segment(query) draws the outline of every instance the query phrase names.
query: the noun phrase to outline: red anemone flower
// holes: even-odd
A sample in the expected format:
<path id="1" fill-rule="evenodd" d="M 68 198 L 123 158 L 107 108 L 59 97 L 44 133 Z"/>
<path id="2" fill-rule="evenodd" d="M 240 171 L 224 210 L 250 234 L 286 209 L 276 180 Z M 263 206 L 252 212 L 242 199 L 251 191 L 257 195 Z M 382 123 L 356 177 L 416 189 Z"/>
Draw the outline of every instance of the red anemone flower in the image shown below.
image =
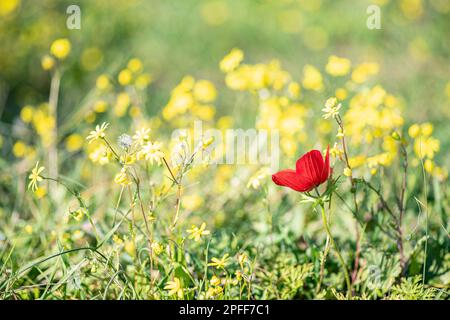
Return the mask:
<path id="1" fill-rule="evenodd" d="M 328 146 L 325 159 L 324 161 L 321 151 L 315 150 L 309 151 L 296 161 L 296 170 L 288 169 L 284 170 L 272 175 L 273 182 L 278 185 L 288 187 L 299 192 L 308 192 L 326 181 L 331 174 L 330 164 L 329 163 L 329 146 Z"/>

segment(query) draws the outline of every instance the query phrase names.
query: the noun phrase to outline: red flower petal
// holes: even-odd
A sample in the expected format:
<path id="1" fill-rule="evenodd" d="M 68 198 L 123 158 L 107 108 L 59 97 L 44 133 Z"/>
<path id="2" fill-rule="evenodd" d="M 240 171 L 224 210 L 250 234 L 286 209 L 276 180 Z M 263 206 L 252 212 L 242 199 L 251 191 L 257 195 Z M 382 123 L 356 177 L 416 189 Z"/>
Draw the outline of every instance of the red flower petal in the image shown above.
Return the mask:
<path id="1" fill-rule="evenodd" d="M 325 159 L 325 161 L 321 176 L 321 182 L 319 183 L 323 183 L 327 180 L 331 173 L 330 165 L 329 160 L 329 145 L 328 145 L 326 154 Z"/>
<path id="2" fill-rule="evenodd" d="M 282 186 L 288 187 L 294 190 L 299 192 L 303 192 L 311 190 L 311 184 L 310 180 L 306 180 L 297 174 L 295 170 L 287 169 L 272 175 L 272 179 L 275 184 Z"/>
<path id="3" fill-rule="evenodd" d="M 321 152 L 317 150 L 312 150 L 304 155 L 297 161 L 296 166 L 296 171 L 299 175 L 303 177 L 307 177 L 309 181 L 312 186 L 312 188 L 321 184 L 322 176 L 324 169 L 324 161 Z"/>

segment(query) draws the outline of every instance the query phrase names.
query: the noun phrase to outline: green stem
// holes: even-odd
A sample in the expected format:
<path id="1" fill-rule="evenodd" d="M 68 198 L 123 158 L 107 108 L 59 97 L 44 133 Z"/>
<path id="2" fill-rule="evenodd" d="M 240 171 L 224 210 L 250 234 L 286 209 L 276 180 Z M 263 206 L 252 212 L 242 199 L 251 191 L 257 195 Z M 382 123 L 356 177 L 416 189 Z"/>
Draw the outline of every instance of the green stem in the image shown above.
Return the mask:
<path id="1" fill-rule="evenodd" d="M 345 263 L 333 238 L 331 232 L 329 228 L 325 211 L 325 208 L 323 203 L 320 204 L 321 208 L 321 212 L 323 223 L 325 227 L 328 236 L 336 254 L 341 264 L 344 274 L 348 292 L 348 297 L 351 298 L 352 294 L 352 288 L 349 275 L 347 266 Z"/>

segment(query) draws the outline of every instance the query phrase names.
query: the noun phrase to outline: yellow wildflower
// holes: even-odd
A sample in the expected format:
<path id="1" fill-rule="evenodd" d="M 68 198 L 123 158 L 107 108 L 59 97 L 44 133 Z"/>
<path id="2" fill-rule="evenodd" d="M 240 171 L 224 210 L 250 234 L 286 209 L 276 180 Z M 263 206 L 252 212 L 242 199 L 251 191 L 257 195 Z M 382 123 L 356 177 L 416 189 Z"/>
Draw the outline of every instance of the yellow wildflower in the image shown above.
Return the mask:
<path id="1" fill-rule="evenodd" d="M 346 75 L 350 71 L 351 65 L 351 63 L 349 59 L 343 58 L 338 57 L 334 55 L 333 55 L 328 58 L 328 62 L 326 66 L 326 72 L 333 76 L 337 77 L 338 76 L 342 76 Z"/>
<path id="2" fill-rule="evenodd" d="M 137 144 L 142 145 L 149 141 L 149 137 L 150 129 L 144 128 L 139 129 L 141 130 L 137 130 L 135 134 L 132 138 Z"/>
<path id="3" fill-rule="evenodd" d="M 89 140 L 89 144 L 99 139 L 104 139 L 106 135 L 105 132 L 109 125 L 109 123 L 104 122 L 100 127 L 98 124 L 93 132 L 92 130 L 86 139 Z"/>
<path id="4" fill-rule="evenodd" d="M 323 81 L 322 76 L 318 69 L 317 69 L 313 66 L 308 64 L 304 66 L 303 71 L 303 79 L 302 83 L 304 88 L 310 90 L 319 91 L 323 90 Z"/>
<path id="5" fill-rule="evenodd" d="M 331 118 L 335 118 L 338 114 L 339 116 L 339 111 L 341 107 L 341 103 L 337 103 L 337 99 L 335 97 L 331 97 L 333 98 L 330 98 L 326 101 L 325 106 L 326 107 L 321 110 L 324 112 L 323 118 L 326 119 Z"/>
<path id="6" fill-rule="evenodd" d="M 158 256 L 159 255 L 163 252 L 164 248 L 162 244 L 156 241 L 153 241 L 151 245 L 152 253 L 154 256 Z"/>
<path id="7" fill-rule="evenodd" d="M 70 44 L 69 40 L 64 38 L 65 39 L 58 39 L 53 42 L 51 46 L 50 51 L 55 57 L 61 60 L 65 59 L 70 52 L 71 48 L 71 44 Z"/>
<path id="8" fill-rule="evenodd" d="M 81 221 L 83 217 L 87 214 L 87 209 L 85 208 L 80 208 L 73 212 L 71 212 L 71 216 L 77 221 Z"/>
<path id="9" fill-rule="evenodd" d="M 205 229 L 206 227 L 206 223 L 203 222 L 200 227 L 200 228 L 194 225 L 192 225 L 191 229 L 187 229 L 187 233 L 191 234 L 189 235 L 189 239 L 194 239 L 196 243 L 199 239 L 200 241 L 202 236 L 209 235 L 210 233 L 210 231 Z"/>
<path id="10" fill-rule="evenodd" d="M 94 105 L 94 111 L 97 113 L 104 113 L 107 109 L 107 103 L 103 100 L 98 100 Z"/>
<path id="11" fill-rule="evenodd" d="M 53 68 L 55 64 L 55 59 L 48 55 L 46 55 L 42 57 L 41 62 L 42 69 L 47 71 L 52 69 Z"/>
<path id="12" fill-rule="evenodd" d="M 103 74 L 98 77 L 96 81 L 96 87 L 100 90 L 105 90 L 109 88 L 111 84 L 108 76 Z"/>
<path id="13" fill-rule="evenodd" d="M 215 100 L 217 95 L 217 92 L 215 87 L 213 83 L 209 81 L 205 80 L 200 80 L 196 82 L 196 83 L 193 90 L 194 96 L 198 101 L 205 102 L 210 102 Z"/>
<path id="14" fill-rule="evenodd" d="M 179 299 L 183 298 L 183 290 L 180 279 L 176 277 L 174 277 L 173 281 L 168 281 L 165 287 L 164 288 L 165 290 L 169 290 L 168 294 L 170 295 L 174 295 L 178 296 Z"/>
<path id="15" fill-rule="evenodd" d="M 114 179 L 115 183 L 116 183 L 123 186 L 127 186 L 131 184 L 132 182 L 127 173 L 127 170 L 124 166 L 124 168 L 122 168 L 120 172 L 116 175 Z"/>
<path id="16" fill-rule="evenodd" d="M 137 73 L 142 71 L 143 67 L 142 61 L 140 59 L 136 58 L 132 58 L 129 62 L 128 61 L 127 68 L 134 73 Z"/>
<path id="17" fill-rule="evenodd" d="M 217 276 L 213 275 L 210 280 L 210 284 L 213 286 L 219 286 L 221 283 L 221 281 Z"/>
<path id="18" fill-rule="evenodd" d="M 354 82 L 359 84 L 365 82 L 369 77 L 378 73 L 379 72 L 379 68 L 378 64 L 374 63 L 362 63 L 355 68 L 352 73 L 352 79 Z"/>
<path id="19" fill-rule="evenodd" d="M 220 68 L 223 72 L 227 73 L 237 68 L 243 59 L 244 58 L 244 54 L 240 49 L 234 48 L 233 48 L 229 54 L 224 57 L 220 63 Z"/>
<path id="20" fill-rule="evenodd" d="M 126 113 L 131 102 L 131 99 L 128 93 L 124 92 L 122 92 L 117 95 L 116 102 L 114 108 L 114 115 L 118 117 L 123 117 Z"/>
<path id="21" fill-rule="evenodd" d="M 24 229 L 27 234 L 32 234 L 33 230 L 33 227 L 32 226 L 28 224 L 29 225 L 26 225 Z"/>
<path id="22" fill-rule="evenodd" d="M 71 134 L 66 140 L 66 149 L 70 152 L 75 152 L 81 149 L 83 145 L 83 139 L 80 135 L 76 134 Z"/>
<path id="23" fill-rule="evenodd" d="M 161 164 L 161 161 L 164 156 L 164 154 L 161 150 L 162 146 L 162 143 L 158 142 L 147 142 L 147 143 L 143 145 L 141 150 L 138 154 L 138 159 L 142 159 L 143 158 L 148 161 L 152 164 L 155 162 L 158 164 Z"/>
<path id="24" fill-rule="evenodd" d="M 130 70 L 129 69 L 125 69 L 121 71 L 120 72 L 118 76 L 118 81 L 122 86 L 126 86 L 126 85 L 130 84 L 130 83 L 132 79 L 132 74 Z"/>
<path id="25" fill-rule="evenodd" d="M 152 81 L 152 76 L 149 74 L 148 73 L 144 73 L 137 76 L 135 82 L 135 86 L 139 89 L 145 89 Z"/>
<path id="26" fill-rule="evenodd" d="M 414 150 L 416 154 L 419 158 L 423 158 L 426 157 L 430 159 L 432 159 L 433 158 L 435 153 L 439 151 L 440 147 L 440 141 L 432 137 L 428 137 L 420 136 L 415 141 L 414 146 Z"/>
<path id="27" fill-rule="evenodd" d="M 34 193 L 38 188 L 38 182 L 44 181 L 43 180 L 43 178 L 39 175 L 46 169 L 43 167 L 39 167 L 39 162 L 37 162 L 35 168 L 34 168 L 29 176 L 29 179 L 30 181 L 28 185 L 28 189 L 31 189 Z"/>
<path id="28" fill-rule="evenodd" d="M 218 269 L 224 269 L 225 267 L 228 263 L 229 258 L 229 254 L 224 254 L 221 259 L 214 257 L 212 258 L 210 263 L 208 263 L 208 266 L 212 266 Z"/>

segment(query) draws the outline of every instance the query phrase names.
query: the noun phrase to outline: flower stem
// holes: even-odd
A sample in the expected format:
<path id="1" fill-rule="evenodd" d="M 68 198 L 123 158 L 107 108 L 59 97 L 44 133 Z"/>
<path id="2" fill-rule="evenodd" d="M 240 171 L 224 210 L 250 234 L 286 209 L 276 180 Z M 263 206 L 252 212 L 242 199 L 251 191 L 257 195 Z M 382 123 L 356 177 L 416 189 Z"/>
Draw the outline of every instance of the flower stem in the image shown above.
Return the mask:
<path id="1" fill-rule="evenodd" d="M 344 261 L 334 240 L 331 234 L 331 232 L 328 225 L 324 204 L 321 204 L 321 212 L 323 223 L 330 241 L 331 245 L 332 245 L 337 256 L 341 264 L 344 274 L 348 292 L 348 298 L 351 298 L 352 294 L 352 288 L 349 275 L 347 266 Z"/>
<path id="2" fill-rule="evenodd" d="M 57 106 L 58 104 L 59 92 L 61 77 L 61 73 L 57 68 L 51 79 L 51 82 L 49 98 L 49 114 L 52 119 L 54 119 L 54 125 L 50 132 L 51 137 L 48 154 L 49 174 L 54 177 L 58 177 L 58 152 L 57 148 L 58 138 L 58 125 L 57 121 L 58 117 Z M 49 186 L 50 191 L 53 195 L 56 187 L 56 182 L 51 182 Z"/>

